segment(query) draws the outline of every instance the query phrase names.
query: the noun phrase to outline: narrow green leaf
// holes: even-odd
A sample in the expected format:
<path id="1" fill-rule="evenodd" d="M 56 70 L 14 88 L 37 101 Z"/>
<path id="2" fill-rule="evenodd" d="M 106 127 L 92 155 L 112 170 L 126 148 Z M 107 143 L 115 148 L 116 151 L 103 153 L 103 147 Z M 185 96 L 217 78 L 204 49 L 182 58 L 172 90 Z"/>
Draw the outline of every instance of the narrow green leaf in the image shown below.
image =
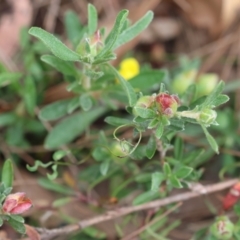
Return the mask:
<path id="1" fill-rule="evenodd" d="M 97 12 L 96 8 L 91 4 L 88 4 L 88 33 L 90 36 L 94 34 L 96 32 L 97 28 L 97 23 L 98 19 Z"/>
<path id="2" fill-rule="evenodd" d="M 216 107 L 225 103 L 229 101 L 229 97 L 227 95 L 221 94 L 213 101 L 213 103 L 212 104 Z"/>
<path id="3" fill-rule="evenodd" d="M 151 120 L 148 126 L 148 129 L 152 129 L 156 127 L 157 127 L 157 126 L 159 122 L 159 120 L 155 118 L 152 120 Z"/>
<path id="4" fill-rule="evenodd" d="M 2 87 L 10 84 L 17 80 L 18 80 L 22 77 L 22 73 L 17 73 L 7 72 L 3 72 L 1 73 L 0 74 L 0 87 Z"/>
<path id="5" fill-rule="evenodd" d="M 176 188 L 182 188 L 183 187 L 181 183 L 177 178 L 176 176 L 172 175 L 169 177 L 169 180 L 172 186 Z"/>
<path id="6" fill-rule="evenodd" d="M 145 29 L 146 29 L 152 20 L 153 18 L 153 13 L 152 11 L 148 11 L 144 16 L 133 25 L 121 33 L 116 42 L 114 45 L 114 49 L 115 49 L 124 44 L 132 40 L 133 39 Z"/>
<path id="7" fill-rule="evenodd" d="M 30 34 L 36 37 L 42 41 L 51 51 L 54 55 L 63 60 L 68 61 L 80 61 L 80 56 L 76 53 L 70 49 L 58 39 L 54 36 L 46 31 L 40 28 L 36 27 L 32 27 L 29 31 L 29 35 Z"/>
<path id="8" fill-rule="evenodd" d="M 163 173 L 159 172 L 156 172 L 152 174 L 151 185 L 151 191 L 155 192 L 159 191 L 159 187 L 162 182 L 165 178 Z"/>
<path id="9" fill-rule="evenodd" d="M 193 170 L 193 168 L 189 167 L 187 167 L 183 166 L 174 173 L 177 178 L 182 179 L 186 178 Z"/>
<path id="10" fill-rule="evenodd" d="M 166 176 L 172 175 L 170 174 L 172 173 L 170 165 L 166 162 L 165 162 L 163 166 L 163 171 L 165 175 Z"/>
<path id="11" fill-rule="evenodd" d="M 23 223 L 25 222 L 23 217 L 19 215 L 11 215 L 11 218 L 18 222 Z"/>
<path id="12" fill-rule="evenodd" d="M 75 12 L 71 11 L 67 11 L 64 17 L 64 22 L 67 35 L 68 39 L 71 41 L 74 46 L 76 46 L 82 38 L 84 34 L 85 30 L 83 26 L 82 26 L 80 22 L 79 17 Z"/>
<path id="13" fill-rule="evenodd" d="M 182 159 L 183 151 L 183 142 L 181 138 L 179 137 L 177 137 L 174 144 L 174 158 L 180 160 Z"/>
<path id="14" fill-rule="evenodd" d="M 48 64 L 53 67 L 58 71 L 65 75 L 70 76 L 76 77 L 77 76 L 77 72 L 72 62 L 67 62 L 60 59 L 54 56 L 50 55 L 43 55 L 41 58 L 42 61 Z"/>
<path id="15" fill-rule="evenodd" d="M 31 76 L 26 76 L 24 80 L 24 86 L 22 94 L 26 108 L 29 114 L 33 116 L 36 104 L 37 98 L 37 92 L 34 80 Z"/>
<path id="16" fill-rule="evenodd" d="M 10 215 L 9 218 L 8 222 L 11 226 L 13 229 L 22 234 L 25 234 L 26 230 L 24 224 L 15 220 L 12 216 L 14 215 Z"/>
<path id="17" fill-rule="evenodd" d="M 9 113 L 4 113 L 0 114 L 0 127 L 2 127 L 7 126 L 12 124 L 16 121 L 17 121 L 18 118 L 16 114 L 12 112 L 7 112 Z"/>
<path id="18" fill-rule="evenodd" d="M 152 174 L 150 173 L 140 173 L 140 174 L 135 176 L 135 181 L 140 183 L 149 182 L 150 182 L 151 178 L 152 178 Z"/>
<path id="19" fill-rule="evenodd" d="M 109 116 L 105 118 L 104 121 L 109 124 L 115 126 L 119 126 L 128 124 L 132 124 L 132 121 L 128 119 L 124 118 L 120 118 L 111 116 Z"/>
<path id="20" fill-rule="evenodd" d="M 67 113 L 70 114 L 74 111 L 80 107 L 80 105 L 79 98 L 77 97 L 72 99 L 71 99 L 67 107 Z"/>
<path id="21" fill-rule="evenodd" d="M 208 95 L 203 104 L 200 105 L 200 109 L 204 109 L 204 108 L 213 106 L 215 104 L 213 104 L 214 102 L 221 93 L 223 91 L 225 83 L 222 81 L 220 81 L 218 85 L 216 87 L 210 94 L 211 95 Z"/>
<path id="22" fill-rule="evenodd" d="M 219 154 L 219 151 L 217 142 L 215 140 L 209 133 L 205 126 L 201 125 L 207 139 L 212 149 L 218 154 Z"/>
<path id="23" fill-rule="evenodd" d="M 116 42 L 122 28 L 127 18 L 128 14 L 128 10 L 123 10 L 119 12 L 115 21 L 115 23 L 112 30 L 111 31 L 105 41 L 105 45 L 101 52 L 96 56 L 96 59 L 100 59 L 105 55 L 112 51 L 113 48 L 115 43 Z"/>
<path id="24" fill-rule="evenodd" d="M 67 187 L 62 184 L 58 184 L 46 178 L 40 178 L 38 181 L 39 185 L 46 189 L 51 190 L 55 192 L 56 192 L 67 195 L 73 195 L 74 193 L 74 191 L 68 187 Z"/>
<path id="25" fill-rule="evenodd" d="M 40 119 L 47 121 L 56 120 L 68 114 L 68 108 L 70 101 L 69 99 L 65 100 L 61 100 L 50 104 L 42 108 L 39 114 Z"/>
<path id="26" fill-rule="evenodd" d="M 141 72 L 136 76 L 132 78 L 129 82 L 132 86 L 132 87 L 137 89 L 137 90 L 142 92 L 146 92 L 146 89 L 149 93 L 149 89 L 151 89 L 155 84 L 159 84 L 159 86 L 162 80 L 163 80 L 166 73 L 165 71 L 161 70 L 157 70 L 153 69 L 155 70 L 149 70 Z M 147 78 L 147 82 L 146 80 Z"/>
<path id="27" fill-rule="evenodd" d="M 52 203 L 52 207 L 57 208 L 61 207 L 73 201 L 74 199 L 70 197 L 63 197 L 65 198 L 61 198 L 56 200 Z"/>
<path id="28" fill-rule="evenodd" d="M 161 138 L 164 130 L 164 126 L 162 122 L 160 122 L 155 131 L 155 135 L 159 140 Z"/>
<path id="29" fill-rule="evenodd" d="M 91 111 L 77 113 L 64 119 L 54 127 L 45 140 L 45 147 L 48 149 L 52 149 L 57 148 L 72 141 L 74 138 L 80 135 L 85 131 L 87 127 L 105 112 L 107 110 L 103 107 L 100 107 L 96 109 L 92 109 Z"/>
<path id="30" fill-rule="evenodd" d="M 103 161 L 100 166 L 100 171 L 103 176 L 105 176 L 107 173 L 109 169 L 110 163 L 111 162 L 107 159 L 108 160 Z"/>
<path id="31" fill-rule="evenodd" d="M 14 176 L 13 167 L 12 161 L 9 159 L 7 159 L 4 163 L 2 170 L 2 173 L 1 182 L 4 183 L 5 187 L 12 187 L 13 179 Z"/>
<path id="32" fill-rule="evenodd" d="M 3 220 L 0 216 L 0 228 L 3 224 Z"/>
<path id="33" fill-rule="evenodd" d="M 137 100 L 137 97 L 135 92 L 134 91 L 134 90 L 130 84 L 130 83 L 125 80 L 114 67 L 109 64 L 106 65 L 109 67 L 112 72 L 120 82 L 121 85 L 128 97 L 128 101 L 130 106 L 132 107 L 136 104 Z"/>
<path id="34" fill-rule="evenodd" d="M 80 105 L 84 111 L 88 111 L 92 108 L 93 104 L 92 99 L 89 95 L 89 94 L 86 93 L 81 95 L 79 101 L 80 99 Z"/>
<path id="35" fill-rule="evenodd" d="M 159 191 L 147 191 L 149 192 L 145 192 L 137 196 L 133 201 L 133 205 L 137 205 L 142 204 L 149 201 L 156 199 L 158 196 L 159 198 Z"/>
<path id="36" fill-rule="evenodd" d="M 156 151 L 157 145 L 155 136 L 151 135 L 147 144 L 146 149 L 146 155 L 148 159 L 151 159 L 154 155 Z"/>
<path id="37" fill-rule="evenodd" d="M 139 116 L 143 118 L 154 118 L 156 115 L 156 113 L 151 109 L 146 108 L 142 107 L 135 106 L 133 111 Z"/>

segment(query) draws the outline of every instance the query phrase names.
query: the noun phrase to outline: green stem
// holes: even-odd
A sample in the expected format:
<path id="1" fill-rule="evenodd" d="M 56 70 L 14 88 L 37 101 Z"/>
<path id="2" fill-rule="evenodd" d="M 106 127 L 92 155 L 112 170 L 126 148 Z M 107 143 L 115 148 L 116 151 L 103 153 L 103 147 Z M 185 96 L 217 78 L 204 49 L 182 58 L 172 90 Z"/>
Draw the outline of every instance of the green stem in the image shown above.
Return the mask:
<path id="1" fill-rule="evenodd" d="M 187 111 L 183 111 L 181 112 L 177 112 L 176 115 L 178 117 L 184 117 L 194 119 L 198 119 L 200 114 L 200 112 Z"/>

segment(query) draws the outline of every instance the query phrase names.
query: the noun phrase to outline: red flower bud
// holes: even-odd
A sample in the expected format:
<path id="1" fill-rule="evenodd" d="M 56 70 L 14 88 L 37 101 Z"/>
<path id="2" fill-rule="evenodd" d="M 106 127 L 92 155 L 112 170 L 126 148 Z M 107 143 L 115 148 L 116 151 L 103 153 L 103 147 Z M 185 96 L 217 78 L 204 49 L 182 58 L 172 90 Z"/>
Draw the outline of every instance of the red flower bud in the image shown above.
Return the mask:
<path id="1" fill-rule="evenodd" d="M 32 201 L 28 198 L 27 198 L 25 193 L 23 192 L 19 192 L 17 193 L 8 195 L 3 204 L 2 208 L 3 212 L 11 214 L 20 214 L 26 211 L 32 207 Z"/>
<path id="2" fill-rule="evenodd" d="M 240 182 L 236 184 L 235 184 L 230 190 L 223 200 L 223 209 L 226 210 L 230 209 L 231 208 L 236 204 L 240 197 Z"/>
<path id="3" fill-rule="evenodd" d="M 175 95 L 171 95 L 164 93 L 160 93 L 160 94 L 156 96 L 156 104 L 158 109 L 160 113 L 169 116 L 167 117 L 171 117 L 176 113 L 179 103 L 180 103 L 179 98 Z"/>

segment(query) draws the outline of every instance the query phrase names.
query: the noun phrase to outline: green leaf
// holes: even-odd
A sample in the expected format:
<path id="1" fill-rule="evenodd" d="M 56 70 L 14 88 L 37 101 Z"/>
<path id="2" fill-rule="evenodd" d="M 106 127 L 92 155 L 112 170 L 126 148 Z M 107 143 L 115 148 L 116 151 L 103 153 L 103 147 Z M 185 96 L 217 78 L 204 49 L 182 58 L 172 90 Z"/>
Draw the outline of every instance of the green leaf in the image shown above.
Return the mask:
<path id="1" fill-rule="evenodd" d="M 16 114 L 12 112 L 7 112 L 9 113 L 4 113 L 0 114 L 0 127 L 2 127 L 6 126 L 11 125 L 16 121 L 17 121 L 18 118 Z"/>
<path id="2" fill-rule="evenodd" d="M 97 28 L 97 24 L 98 20 L 97 11 L 95 7 L 91 4 L 88 4 L 88 33 L 90 36 L 94 34 L 96 32 Z"/>
<path id="3" fill-rule="evenodd" d="M 212 149 L 218 154 L 219 154 L 219 151 L 217 142 L 215 140 L 209 133 L 205 126 L 201 125 L 207 139 Z"/>
<path id="4" fill-rule="evenodd" d="M 220 95 L 224 88 L 225 83 L 222 81 L 220 81 L 218 85 L 216 87 L 210 94 L 211 95 L 208 95 L 203 104 L 200 105 L 200 109 L 204 109 L 204 108 L 213 106 L 215 101 L 216 101 L 217 97 Z"/>
<path id="5" fill-rule="evenodd" d="M 114 45 L 114 49 L 115 49 L 124 44 L 132 40 L 133 39 L 145 29 L 146 29 L 152 20 L 153 18 L 153 13 L 152 11 L 148 11 L 144 16 L 133 25 L 121 33 L 116 42 Z"/>
<path id="6" fill-rule="evenodd" d="M 70 114 L 78 108 L 80 107 L 80 105 L 79 98 L 77 97 L 72 99 L 71 99 L 67 107 L 67 113 Z"/>
<path id="7" fill-rule="evenodd" d="M 193 170 L 193 168 L 183 166 L 174 173 L 177 178 L 182 179 L 186 178 Z"/>
<path id="8" fill-rule="evenodd" d="M 79 42 L 83 36 L 85 31 L 85 29 L 81 24 L 78 16 L 75 12 L 71 11 L 67 11 L 64 18 L 64 22 L 67 35 L 68 39 L 72 42 L 74 46 L 79 43 Z"/>
<path id="9" fill-rule="evenodd" d="M 69 99 L 65 100 L 61 100 L 50 104 L 42 108 L 39 114 L 40 119 L 47 121 L 56 120 L 68 114 L 68 108 L 70 101 Z"/>
<path id="10" fill-rule="evenodd" d="M 42 41 L 51 51 L 55 56 L 63 60 L 68 61 L 80 61 L 80 56 L 76 53 L 70 49 L 65 45 L 58 39 L 54 36 L 46 31 L 40 28 L 36 27 L 32 27 L 29 31 L 29 35 L 30 34 L 36 37 Z"/>
<path id="11" fill-rule="evenodd" d="M 147 144 L 146 149 L 146 155 L 148 159 L 151 159 L 154 155 L 156 151 L 157 145 L 155 136 L 151 135 Z"/>
<path id="12" fill-rule="evenodd" d="M 179 137 L 177 137 L 174 144 L 174 158 L 180 160 L 182 159 L 183 151 L 183 142 L 181 138 Z"/>
<path id="13" fill-rule="evenodd" d="M 79 101 L 80 99 L 80 105 L 84 111 L 88 111 L 92 108 L 93 104 L 91 96 L 88 96 L 90 95 L 86 93 L 81 95 Z"/>
<path id="14" fill-rule="evenodd" d="M 45 140 L 45 147 L 48 149 L 52 149 L 57 148 L 72 141 L 74 138 L 82 134 L 86 129 L 89 125 L 90 125 L 103 114 L 106 110 L 104 107 L 100 107 L 96 109 L 92 109 L 91 111 L 77 113 L 64 119 L 55 126 L 47 136 Z"/>
<path id="15" fill-rule="evenodd" d="M 23 97 L 26 108 L 29 114 L 34 115 L 35 105 L 36 107 L 37 92 L 36 87 L 34 81 L 34 79 L 30 76 L 26 76 L 24 80 L 24 84 L 22 96 Z"/>
<path id="16" fill-rule="evenodd" d="M 159 122 L 159 120 L 155 118 L 152 120 L 151 120 L 148 126 L 148 129 L 152 129 L 156 127 L 157 127 L 157 126 Z"/>
<path id="17" fill-rule="evenodd" d="M 165 75 L 165 71 L 161 70 L 157 70 L 153 69 L 155 70 L 149 70 L 141 72 L 136 76 L 134 77 L 129 81 L 133 88 L 137 89 L 138 91 L 145 92 L 150 89 L 156 84 L 160 84 L 163 79 Z M 147 78 L 147 82 L 146 80 Z"/>
<path id="18" fill-rule="evenodd" d="M 162 182 L 165 178 L 163 173 L 159 172 L 156 172 L 152 174 L 151 185 L 151 191 L 155 192 L 159 191 L 159 187 Z"/>
<path id="19" fill-rule="evenodd" d="M 152 174 L 150 173 L 140 173 L 140 174 L 135 176 L 135 181 L 140 183 L 149 182 L 150 182 L 151 178 L 152 178 Z"/>
<path id="20" fill-rule="evenodd" d="M 73 201 L 73 198 L 69 197 L 63 197 L 65 198 L 61 198 L 56 200 L 52 203 L 52 207 L 57 208 L 61 207 Z"/>
<path id="21" fill-rule="evenodd" d="M 128 97 L 128 101 L 130 106 L 132 107 L 136 104 L 137 100 L 137 97 L 135 92 L 134 91 L 134 90 L 128 81 L 125 80 L 114 67 L 109 64 L 106 65 L 109 67 L 112 72 L 120 82 L 121 85 Z"/>
<path id="22" fill-rule="evenodd" d="M 74 190 L 70 189 L 69 187 L 65 186 L 62 184 L 58 184 L 54 182 L 53 181 L 46 178 L 40 178 L 38 181 L 39 185 L 46 189 L 63 194 L 68 195 L 74 195 Z"/>
<path id="23" fill-rule="evenodd" d="M 107 159 L 101 163 L 100 166 L 100 171 L 103 176 L 105 176 L 107 173 L 109 169 L 110 163 L 109 159 Z"/>
<path id="24" fill-rule="evenodd" d="M 145 192 L 137 196 L 133 201 L 133 205 L 137 205 L 142 204 L 146 202 L 148 202 L 159 197 L 159 191 L 155 192 L 156 191 L 147 191 L 149 192 Z"/>
<path id="25" fill-rule="evenodd" d="M 25 222 L 24 218 L 22 216 L 18 215 L 11 215 L 11 218 L 18 222 L 23 223 Z"/>
<path id="26" fill-rule="evenodd" d="M 0 216 L 0 228 L 3 224 L 3 220 Z"/>
<path id="27" fill-rule="evenodd" d="M 176 188 L 182 188 L 183 187 L 180 181 L 178 180 L 176 176 L 172 175 L 168 178 L 172 186 Z"/>
<path id="28" fill-rule="evenodd" d="M 229 97 L 227 95 L 221 94 L 213 101 L 213 103 L 212 104 L 216 107 L 225 103 L 229 101 Z"/>
<path id="29" fill-rule="evenodd" d="M 115 23 L 112 30 L 111 31 L 105 41 L 105 45 L 101 52 L 96 56 L 96 59 L 100 59 L 107 54 L 112 51 L 113 48 L 115 43 L 116 42 L 122 28 L 127 18 L 128 14 L 128 10 L 123 10 L 119 12 L 115 21 Z"/>
<path id="30" fill-rule="evenodd" d="M 101 147 L 97 147 L 93 150 L 92 154 L 93 158 L 97 161 L 103 161 L 108 158 L 110 154 L 108 150 L 106 149 L 108 148 Z"/>
<path id="31" fill-rule="evenodd" d="M 170 121 L 170 126 L 169 124 L 168 129 L 170 129 L 174 131 L 183 131 L 185 128 L 184 124 L 184 120 L 182 119 L 171 118 Z"/>
<path id="32" fill-rule="evenodd" d="M 22 77 L 22 73 L 16 73 L 8 72 L 4 72 L 0 74 L 0 87 L 2 87 L 10 84 L 17 80 L 18 80 Z"/>
<path id="33" fill-rule="evenodd" d="M 105 118 L 104 121 L 109 124 L 114 126 L 118 126 L 132 124 L 132 121 L 128 119 L 124 118 L 120 118 L 111 116 L 109 116 Z"/>
<path id="34" fill-rule="evenodd" d="M 162 122 L 160 122 L 155 131 L 155 135 L 159 140 L 161 138 L 164 130 L 164 126 Z"/>
<path id="35" fill-rule="evenodd" d="M 164 171 L 165 176 L 167 176 L 171 175 L 172 172 L 170 166 L 167 162 L 164 162 L 163 169 L 163 173 Z"/>
<path id="36" fill-rule="evenodd" d="M 15 220 L 13 216 L 12 218 L 13 215 L 10 215 L 9 218 L 8 222 L 12 227 L 13 229 L 22 234 L 25 234 L 26 230 L 24 224 L 20 222 Z"/>
<path id="37" fill-rule="evenodd" d="M 2 170 L 2 173 L 1 182 L 4 183 L 5 187 L 12 187 L 13 179 L 14 175 L 13 170 L 13 165 L 11 160 L 9 159 L 7 159 L 4 163 Z"/>
<path id="38" fill-rule="evenodd" d="M 138 116 L 142 117 L 143 118 L 153 118 L 157 115 L 156 114 L 152 109 L 147 109 L 149 108 L 135 106 L 134 109 L 134 110 Z"/>
<path id="39" fill-rule="evenodd" d="M 69 76 L 73 76 L 75 77 L 77 76 L 77 72 L 72 62 L 67 62 L 60 59 L 54 56 L 50 55 L 43 55 L 41 58 L 42 61 L 48 64 L 53 67 L 58 71 L 65 75 Z"/>

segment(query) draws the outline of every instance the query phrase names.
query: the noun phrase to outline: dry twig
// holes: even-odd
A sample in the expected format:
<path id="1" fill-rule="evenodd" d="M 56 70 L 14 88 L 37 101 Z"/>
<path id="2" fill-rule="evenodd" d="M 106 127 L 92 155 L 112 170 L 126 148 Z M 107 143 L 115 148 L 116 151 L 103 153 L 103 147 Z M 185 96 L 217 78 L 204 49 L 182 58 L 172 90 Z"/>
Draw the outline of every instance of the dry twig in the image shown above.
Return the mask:
<path id="1" fill-rule="evenodd" d="M 48 240 L 60 235 L 72 233 L 72 232 L 83 229 L 90 226 L 101 223 L 105 221 L 111 220 L 136 212 L 149 209 L 168 205 L 173 203 L 177 203 L 201 196 L 219 191 L 230 187 L 239 181 L 238 179 L 234 179 L 214 184 L 208 185 L 202 188 L 202 190 L 198 192 L 190 191 L 192 192 L 187 192 L 172 196 L 166 198 L 153 201 L 146 203 L 140 205 L 134 206 L 123 207 L 115 210 L 109 211 L 102 215 L 88 219 L 80 221 L 78 223 L 59 228 L 48 230 L 50 229 L 36 228 L 36 229 L 41 235 L 41 239 Z"/>

